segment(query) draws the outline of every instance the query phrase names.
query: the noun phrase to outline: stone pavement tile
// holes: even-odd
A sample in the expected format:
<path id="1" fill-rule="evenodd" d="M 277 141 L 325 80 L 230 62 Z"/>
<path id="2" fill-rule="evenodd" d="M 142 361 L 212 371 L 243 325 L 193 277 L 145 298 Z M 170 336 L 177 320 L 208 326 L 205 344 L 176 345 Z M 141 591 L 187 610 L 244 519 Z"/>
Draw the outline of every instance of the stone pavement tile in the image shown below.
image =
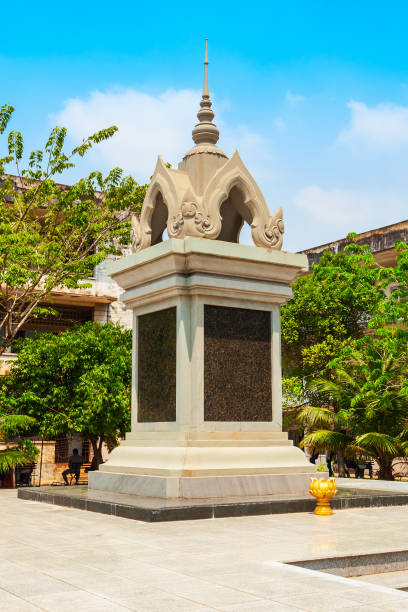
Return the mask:
<path id="1" fill-rule="evenodd" d="M 297 595 L 295 596 L 280 598 L 278 601 L 282 604 L 290 605 L 298 609 L 313 612 L 336 612 L 344 609 L 348 610 L 357 606 L 361 606 L 361 603 L 355 600 L 348 599 L 332 593 L 328 584 L 328 588 L 324 591 L 320 591 L 314 594 L 305 595 L 300 588 Z"/>
<path id="2" fill-rule="evenodd" d="M 105 573 L 95 574 L 95 575 L 70 578 L 69 584 L 89 593 L 110 599 L 116 601 L 120 599 L 129 598 L 144 597 L 147 592 L 157 590 L 157 586 L 153 583 L 136 583 L 129 580 L 125 579 Z"/>
<path id="3" fill-rule="evenodd" d="M 208 576 L 209 575 L 202 576 L 202 580 L 223 586 L 234 588 L 238 588 L 250 591 L 250 587 L 254 585 L 256 586 L 262 583 L 268 583 L 272 580 L 276 581 L 281 580 L 281 575 L 275 573 L 271 574 L 263 575 L 258 572 L 246 572 L 226 573 L 226 574 L 219 572 L 218 575 L 214 575 Z"/>
<path id="4" fill-rule="evenodd" d="M 74 567 L 68 568 L 67 559 L 63 557 L 58 553 L 46 551 L 30 550 L 19 550 L 9 554 L 7 560 L 12 563 L 26 569 L 31 569 L 34 567 L 37 571 L 41 571 L 49 575 L 58 575 L 59 573 L 63 574 L 70 569 L 75 570 L 82 574 L 89 572 L 96 571 L 87 566 L 76 563 Z"/>
<path id="5" fill-rule="evenodd" d="M 172 583 L 176 580 L 194 580 L 196 577 L 181 573 L 145 564 L 141 564 L 131 561 L 130 560 L 128 568 L 120 571 L 121 572 L 113 571 L 109 572 L 112 577 L 121 577 L 130 580 L 134 583 L 144 583 L 148 582 L 165 584 Z"/>
<path id="6" fill-rule="evenodd" d="M 393 588 L 404 587 L 408 587 L 408 570 L 401 570 L 399 571 L 391 571 L 383 573 L 377 574 L 372 574 L 364 576 L 358 576 L 357 580 L 369 583 L 386 586 Z M 351 580 L 355 580 L 353 577 Z"/>
<path id="7" fill-rule="evenodd" d="M 382 609 L 382 612 L 391 612 L 390 608 L 386 610 L 370 604 L 368 605 L 360 604 L 356 604 L 351 607 L 344 609 L 348 612 L 380 612 Z M 330 612 L 330 608 L 328 608 L 327 611 Z"/>
<path id="8" fill-rule="evenodd" d="M 154 580 L 148 579 L 145 583 L 152 584 L 156 584 L 161 591 L 174 594 L 183 593 L 189 593 L 200 592 L 209 588 L 224 588 L 220 585 L 217 585 L 208 580 L 202 580 L 198 578 L 178 573 L 174 573 L 172 580 L 166 579 L 168 580 L 163 581 L 157 576 Z"/>
<path id="9" fill-rule="evenodd" d="M 255 601 L 260 598 L 247 592 L 242 588 L 240 589 L 221 586 L 216 584 L 195 579 L 180 581 L 180 584 L 177 580 L 172 584 L 160 584 L 160 589 L 165 592 L 180 596 L 208 606 L 215 606 L 218 604 L 236 604 Z"/>
<path id="10" fill-rule="evenodd" d="M 19 569 L 17 565 L 5 559 L 0 559 L 0 575 L 6 575 L 10 573 L 12 573 Z"/>
<path id="11" fill-rule="evenodd" d="M 46 593 L 62 593 L 76 590 L 75 587 L 63 581 L 46 576 L 34 570 L 30 572 L 17 568 L 17 572 L 10 573 L 6 575 L 0 574 L 0 587 L 15 595 L 25 598 Z"/>
<path id="12" fill-rule="evenodd" d="M 217 610 L 224 612 L 293 612 L 299 612 L 299 608 L 284 604 L 263 599 L 257 602 L 235 605 L 222 606 L 217 606 Z"/>
<path id="13" fill-rule="evenodd" d="M 274 580 L 272 577 L 268 582 L 264 581 L 259 583 L 253 582 L 247 586 L 244 580 L 243 580 L 241 588 L 252 595 L 261 598 L 275 599 L 283 597 L 288 597 L 299 594 L 300 591 L 303 594 L 311 594 L 321 591 L 312 581 L 308 582 L 298 578 L 297 576 L 293 576 L 288 579 L 282 579 Z"/>
<path id="14" fill-rule="evenodd" d="M 407 612 L 408 610 L 408 602 L 400 601 L 391 601 L 384 604 L 378 604 L 379 608 L 384 612 Z"/>
<path id="15" fill-rule="evenodd" d="M 143 598 L 140 597 L 120 600 L 121 605 L 125 606 L 132 610 L 139 612 L 201 612 L 211 610 L 217 610 L 217 608 L 202 605 L 194 601 L 174 595 L 165 593 L 161 594 L 147 595 Z"/>
<path id="16" fill-rule="evenodd" d="M 102 572 L 99 570 L 94 568 L 90 568 L 86 566 L 78 566 L 74 567 L 66 564 L 60 566 L 59 564 L 55 567 L 43 567 L 40 572 L 49 577 L 55 578 L 71 584 L 77 579 L 88 578 L 90 579 L 94 576 L 106 576 L 108 572 Z"/>
<path id="17" fill-rule="evenodd" d="M 16 541 L 9 541 L 3 542 L 0 546 L 0 563 L 9 559 L 10 554 L 14 553 L 16 549 L 22 551 L 27 551 L 27 546 L 23 545 Z M 2 523 L 2 529 L 7 529 L 3 525 Z"/>
<path id="18" fill-rule="evenodd" d="M 75 609 L 75 612 L 126 612 L 129 608 L 104 598 L 82 591 L 75 592 L 43 595 L 30 598 L 31 602 L 47 612 L 71 612 Z"/>
<path id="19" fill-rule="evenodd" d="M 352 599 L 353 601 L 366 604 L 370 603 L 374 605 L 387 604 L 387 602 L 391 602 L 395 603 L 399 602 L 408 603 L 408 593 L 406 593 L 385 587 L 381 587 L 375 588 L 375 585 L 371 589 L 368 584 L 367 587 L 349 588 L 348 589 L 346 584 L 344 590 L 341 591 L 341 595 L 346 598 Z M 330 588 L 330 583 L 328 583 L 328 588 Z"/>
<path id="20" fill-rule="evenodd" d="M 264 563 L 260 563 L 256 560 L 249 560 L 243 559 L 237 560 L 230 556 L 226 555 L 219 556 L 214 554 L 204 569 L 202 565 L 198 565 L 193 558 L 190 561 L 190 565 L 185 564 L 182 568 L 175 570 L 174 566 L 169 565 L 173 570 L 181 572 L 188 575 L 208 580 L 215 581 L 221 576 L 223 577 L 234 574 L 246 573 L 251 574 L 258 573 L 263 579 L 263 575 L 268 574 L 269 570 L 263 571 Z"/>
<path id="21" fill-rule="evenodd" d="M 36 606 L 0 588 L 0 610 L 3 612 L 31 612 L 38 611 L 40 609 Z"/>

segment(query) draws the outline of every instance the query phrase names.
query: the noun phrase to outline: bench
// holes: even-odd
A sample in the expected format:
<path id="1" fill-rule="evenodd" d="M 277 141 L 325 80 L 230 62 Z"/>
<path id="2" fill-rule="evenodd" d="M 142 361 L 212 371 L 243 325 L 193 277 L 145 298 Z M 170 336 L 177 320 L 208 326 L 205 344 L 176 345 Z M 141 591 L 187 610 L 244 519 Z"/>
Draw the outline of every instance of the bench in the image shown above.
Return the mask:
<path id="1" fill-rule="evenodd" d="M 367 469 L 369 473 L 369 478 L 372 479 L 373 477 L 373 471 L 374 461 L 367 460 L 369 461 L 358 461 L 346 464 L 345 469 L 346 477 L 350 478 L 350 472 L 354 473 L 355 478 L 360 478 L 364 479 L 365 475 L 365 470 Z"/>
<path id="2" fill-rule="evenodd" d="M 78 481 L 78 485 L 83 485 L 88 484 L 88 473 L 91 466 L 91 462 L 87 462 L 82 464 L 80 471 L 80 475 Z M 60 477 L 58 481 L 55 481 L 51 484 L 54 486 L 64 485 L 65 484 L 62 476 L 62 472 L 69 468 L 68 463 L 57 469 L 57 472 Z M 75 483 L 75 479 L 74 475 L 68 475 L 68 480 L 71 485 Z"/>

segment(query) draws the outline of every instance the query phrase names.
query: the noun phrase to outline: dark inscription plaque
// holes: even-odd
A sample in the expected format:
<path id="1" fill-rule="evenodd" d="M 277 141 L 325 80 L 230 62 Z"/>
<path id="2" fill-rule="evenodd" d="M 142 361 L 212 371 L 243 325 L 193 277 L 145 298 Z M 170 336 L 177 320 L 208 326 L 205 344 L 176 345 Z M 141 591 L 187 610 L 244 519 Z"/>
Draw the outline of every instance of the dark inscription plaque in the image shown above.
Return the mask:
<path id="1" fill-rule="evenodd" d="M 138 316 L 138 422 L 163 422 L 176 421 L 176 307 Z"/>
<path id="2" fill-rule="evenodd" d="M 255 310 L 204 305 L 204 420 L 209 421 L 270 421 L 272 417 L 271 398 L 271 317 L 270 312 Z"/>

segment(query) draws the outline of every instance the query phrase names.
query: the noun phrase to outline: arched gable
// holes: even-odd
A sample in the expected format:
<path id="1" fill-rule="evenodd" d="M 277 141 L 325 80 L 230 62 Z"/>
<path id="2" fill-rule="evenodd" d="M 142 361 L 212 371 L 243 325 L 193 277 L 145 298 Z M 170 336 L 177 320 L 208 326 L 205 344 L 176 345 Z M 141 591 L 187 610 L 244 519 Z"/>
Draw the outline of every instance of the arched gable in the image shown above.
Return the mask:
<path id="1" fill-rule="evenodd" d="M 218 236 L 221 231 L 222 222 L 220 212 L 221 206 L 228 198 L 233 188 L 237 187 L 243 195 L 243 206 L 247 209 L 250 222 L 252 235 L 255 245 L 280 249 L 282 245 L 283 224 L 281 208 L 271 217 L 268 207 L 258 186 L 242 161 L 236 150 L 232 157 L 226 163 L 213 177 L 206 189 L 203 200 L 206 205 L 208 216 L 212 219 L 219 219 L 220 226 Z"/>
<path id="2" fill-rule="evenodd" d="M 145 197 L 140 218 L 134 217 L 132 221 L 132 244 L 134 252 L 147 247 L 160 241 L 165 224 L 170 238 L 181 238 L 193 236 L 237 242 L 244 219 L 250 226 L 253 239 L 256 246 L 278 249 L 282 247 L 283 224 L 281 208 L 271 217 L 268 207 L 258 186 L 242 161 L 236 150 L 232 157 L 214 173 L 202 195 L 197 194 L 187 171 L 169 169 L 164 163 L 161 157 L 158 158 L 155 171 Z M 236 198 L 236 191 L 241 195 Z"/>

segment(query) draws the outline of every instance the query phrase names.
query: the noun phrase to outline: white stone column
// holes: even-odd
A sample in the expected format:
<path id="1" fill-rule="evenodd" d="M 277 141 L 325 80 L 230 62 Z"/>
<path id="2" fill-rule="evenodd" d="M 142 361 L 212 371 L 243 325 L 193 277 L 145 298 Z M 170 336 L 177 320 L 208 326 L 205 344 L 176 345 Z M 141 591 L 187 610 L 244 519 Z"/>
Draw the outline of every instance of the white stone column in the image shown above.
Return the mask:
<path id="1" fill-rule="evenodd" d="M 137 421 L 138 399 L 138 319 L 137 315 L 135 311 L 133 311 L 132 340 L 132 378 L 131 409 L 131 431 L 135 430 Z"/>
<path id="2" fill-rule="evenodd" d="M 281 362 L 281 335 L 280 312 L 280 306 L 276 304 L 272 306 L 271 317 L 271 362 L 272 384 L 272 428 L 278 431 L 282 430 L 282 379 Z"/>
<path id="3" fill-rule="evenodd" d="M 191 335 L 192 343 L 191 366 L 191 378 L 192 382 L 191 391 L 191 409 L 190 422 L 192 430 L 199 430 L 202 426 L 204 419 L 204 306 L 202 298 L 197 296 L 193 296 L 190 301 L 191 307 Z"/>
<path id="4" fill-rule="evenodd" d="M 177 306 L 177 330 L 176 337 L 177 347 L 176 351 L 177 355 L 176 372 L 176 418 L 178 427 L 184 430 L 188 430 L 190 421 L 191 407 L 191 332 L 190 309 L 190 300 L 186 295 L 179 298 Z"/>

